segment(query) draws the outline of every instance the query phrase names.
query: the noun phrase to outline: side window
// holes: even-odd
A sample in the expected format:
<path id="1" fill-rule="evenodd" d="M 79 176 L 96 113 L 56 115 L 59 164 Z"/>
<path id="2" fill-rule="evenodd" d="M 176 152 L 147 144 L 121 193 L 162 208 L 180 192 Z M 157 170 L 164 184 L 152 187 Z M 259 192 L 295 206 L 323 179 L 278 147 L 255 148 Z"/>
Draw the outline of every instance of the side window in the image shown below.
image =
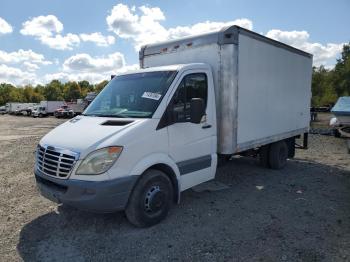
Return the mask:
<path id="1" fill-rule="evenodd" d="M 173 108 L 177 115 L 177 122 L 185 122 L 190 120 L 190 104 L 192 98 L 202 98 L 204 101 L 206 107 L 207 103 L 207 78 L 206 74 L 202 73 L 193 73 L 195 74 L 190 74 L 184 77 L 179 86 L 174 96 L 173 101 Z"/>

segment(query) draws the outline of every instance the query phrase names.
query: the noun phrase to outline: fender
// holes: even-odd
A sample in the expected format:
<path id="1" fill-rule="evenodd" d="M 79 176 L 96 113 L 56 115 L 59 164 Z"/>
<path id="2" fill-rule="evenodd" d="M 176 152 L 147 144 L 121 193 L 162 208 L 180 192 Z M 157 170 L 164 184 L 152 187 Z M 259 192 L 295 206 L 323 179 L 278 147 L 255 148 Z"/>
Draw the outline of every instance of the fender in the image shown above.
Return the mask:
<path id="1" fill-rule="evenodd" d="M 178 187 L 178 204 L 180 201 L 181 184 L 180 181 L 180 172 L 177 165 L 176 164 L 167 154 L 163 153 L 155 153 L 153 154 L 147 155 L 147 156 L 139 161 L 133 168 L 130 173 L 130 175 L 134 175 L 139 176 L 143 174 L 146 170 L 155 165 L 160 164 L 164 164 L 168 166 L 172 169 L 176 176 Z"/>

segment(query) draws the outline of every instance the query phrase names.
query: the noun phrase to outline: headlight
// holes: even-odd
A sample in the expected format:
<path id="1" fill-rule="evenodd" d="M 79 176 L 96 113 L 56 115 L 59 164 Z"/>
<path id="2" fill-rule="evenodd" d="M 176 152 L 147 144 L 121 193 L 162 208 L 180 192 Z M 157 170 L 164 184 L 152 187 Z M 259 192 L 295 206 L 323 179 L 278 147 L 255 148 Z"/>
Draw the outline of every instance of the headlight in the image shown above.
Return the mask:
<path id="1" fill-rule="evenodd" d="M 107 171 L 114 163 L 117 160 L 121 153 L 123 148 L 118 146 L 114 146 L 112 147 L 108 147 L 100 149 L 97 150 L 91 153 L 83 160 L 78 169 L 76 173 L 78 175 L 96 175 L 101 174 Z"/>

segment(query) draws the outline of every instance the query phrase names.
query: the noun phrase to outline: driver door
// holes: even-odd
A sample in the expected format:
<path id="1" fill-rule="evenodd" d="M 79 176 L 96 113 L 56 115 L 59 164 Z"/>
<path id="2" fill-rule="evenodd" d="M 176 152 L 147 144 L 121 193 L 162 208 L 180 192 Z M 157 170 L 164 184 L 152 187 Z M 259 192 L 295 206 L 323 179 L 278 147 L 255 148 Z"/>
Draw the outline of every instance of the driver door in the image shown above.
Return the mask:
<path id="1" fill-rule="evenodd" d="M 169 153 L 171 157 L 176 163 L 180 171 L 181 191 L 203 182 L 214 178 L 215 174 L 215 165 L 213 161 L 216 161 L 216 133 L 213 113 L 211 109 L 214 97 L 211 97 L 213 90 L 208 91 L 208 79 L 211 79 L 211 73 L 204 71 L 199 71 L 191 70 L 184 73 L 179 83 L 170 103 L 175 117 L 174 123 L 168 126 L 169 148 Z M 191 102 L 192 98 L 202 98 L 206 107 L 205 114 L 202 118 L 201 123 L 196 124 L 190 122 Z"/>

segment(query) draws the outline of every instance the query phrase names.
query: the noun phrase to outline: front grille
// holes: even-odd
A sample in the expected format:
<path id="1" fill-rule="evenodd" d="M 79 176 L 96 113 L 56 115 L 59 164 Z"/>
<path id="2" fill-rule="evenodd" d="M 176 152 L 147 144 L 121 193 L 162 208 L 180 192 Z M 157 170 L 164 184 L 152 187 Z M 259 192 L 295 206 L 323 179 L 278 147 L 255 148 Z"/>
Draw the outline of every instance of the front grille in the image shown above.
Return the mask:
<path id="1" fill-rule="evenodd" d="M 39 170 L 46 175 L 58 178 L 67 178 L 69 175 L 75 163 L 78 158 L 78 154 L 74 152 L 67 150 L 59 149 L 48 146 L 42 146 L 38 145 L 36 155 L 36 165 Z"/>

